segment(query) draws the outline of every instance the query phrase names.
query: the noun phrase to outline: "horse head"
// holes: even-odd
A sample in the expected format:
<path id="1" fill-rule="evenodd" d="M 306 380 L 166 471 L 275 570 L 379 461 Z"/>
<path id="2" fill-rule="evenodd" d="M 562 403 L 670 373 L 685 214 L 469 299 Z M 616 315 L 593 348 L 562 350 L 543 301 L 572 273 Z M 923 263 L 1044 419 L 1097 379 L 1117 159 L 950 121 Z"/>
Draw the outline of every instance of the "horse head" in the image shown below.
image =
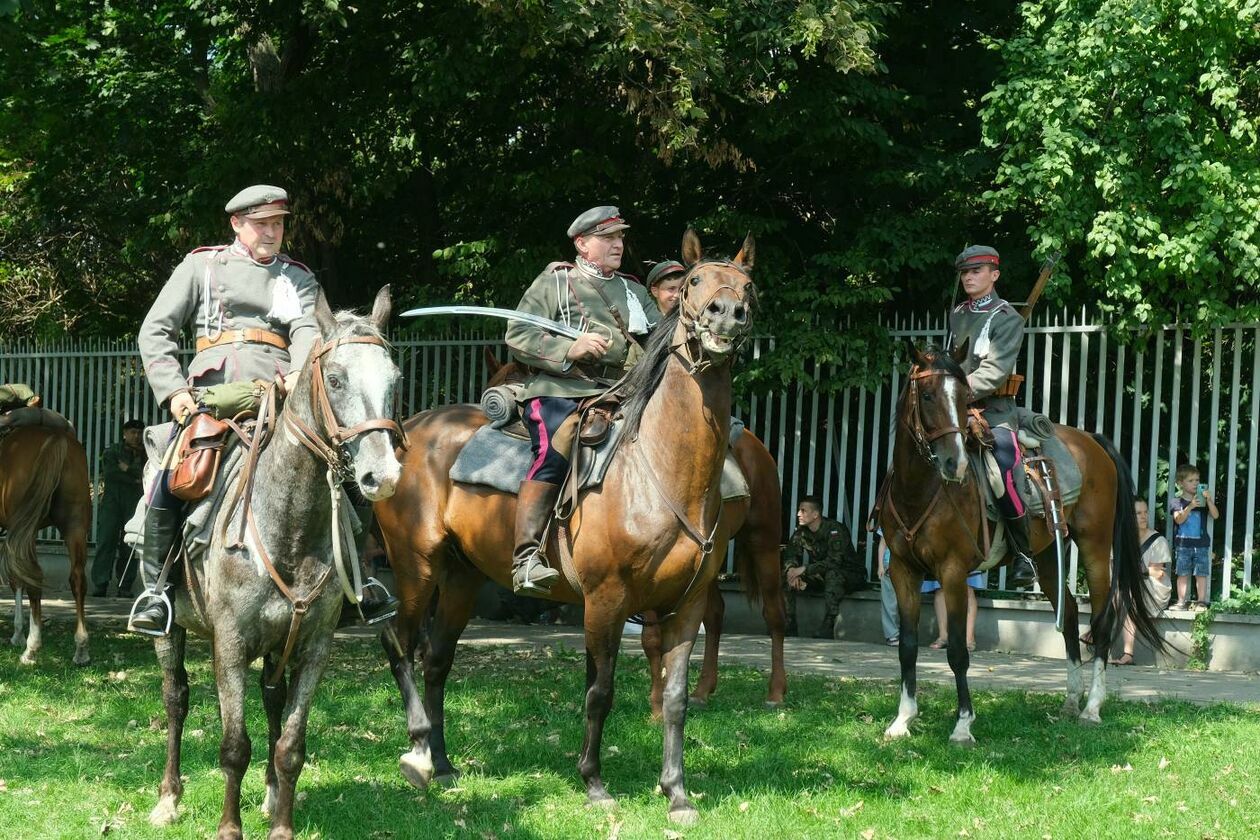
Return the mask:
<path id="1" fill-rule="evenodd" d="M 756 290 L 750 277 L 754 262 L 754 240 L 750 233 L 737 255 L 731 260 L 705 259 L 699 239 L 694 231 L 689 229 L 683 236 L 682 257 L 689 270 L 684 278 L 678 306 L 678 329 L 683 331 L 688 339 L 697 339 L 702 353 L 719 362 L 730 358 L 751 330 L 753 310 L 756 304 Z"/>
<path id="2" fill-rule="evenodd" d="M 936 467 L 943 481 L 962 483 L 968 467 L 964 436 L 967 413 L 971 391 L 960 363 L 967 358 L 969 341 L 949 354 L 930 345 L 922 350 L 911 344 L 912 363 L 901 420 L 907 427 L 920 453 Z"/>
<path id="3" fill-rule="evenodd" d="M 389 285 L 378 291 L 370 317 L 362 317 L 350 312 L 332 313 L 321 291 L 314 312 L 320 335 L 308 361 L 305 380 L 295 391 L 293 402 L 310 407 L 313 430 L 326 445 L 325 459 L 344 478 L 354 478 L 366 499 L 377 502 L 392 496 L 402 469 L 395 453 L 395 438 L 405 447 L 405 438 L 395 419 L 396 397 L 401 374 L 392 357 L 391 347 L 383 335 L 392 310 Z"/>

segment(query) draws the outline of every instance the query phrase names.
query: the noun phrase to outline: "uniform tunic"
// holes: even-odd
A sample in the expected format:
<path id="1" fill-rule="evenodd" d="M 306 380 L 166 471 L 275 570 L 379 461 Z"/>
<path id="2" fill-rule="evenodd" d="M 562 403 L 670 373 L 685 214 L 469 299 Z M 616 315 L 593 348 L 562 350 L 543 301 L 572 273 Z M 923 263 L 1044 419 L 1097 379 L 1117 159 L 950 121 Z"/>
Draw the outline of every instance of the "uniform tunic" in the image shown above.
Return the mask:
<path id="1" fill-rule="evenodd" d="M 786 569 L 804 565 L 803 576 L 809 589 L 823 589 L 827 614 L 836 613 L 843 596 L 861 587 L 867 580 L 866 570 L 858 557 L 847 528 L 838 521 L 823 517 L 817 530 L 801 527 L 797 528 L 782 551 L 787 611 L 789 619 L 795 617 L 797 591 L 786 586 Z"/>
<path id="2" fill-rule="evenodd" d="M 983 409 L 990 426 L 1004 425 L 1013 428 L 1015 404 L 1011 397 L 994 397 L 993 392 L 1001 387 L 1015 370 L 1024 335 L 1024 321 L 1011 305 L 993 293 L 979 301 L 965 301 L 954 309 L 950 317 L 951 347 L 960 347 L 965 340 L 970 339 L 969 355 L 962 365 L 978 406 Z"/>
<path id="3" fill-rule="evenodd" d="M 319 332 L 313 314 L 319 286 L 310 270 L 282 253 L 265 265 L 254 260 L 238 241 L 231 245 L 199 249 L 187 255 L 167 281 L 144 320 L 138 339 L 146 375 L 156 398 L 165 407 L 175 394 L 197 387 L 254 379 L 271 380 L 303 365 Z M 184 373 L 178 357 L 181 331 L 190 324 L 195 338 L 215 338 L 225 331 L 264 329 L 288 340 L 288 349 L 253 342 L 233 342 L 212 347 L 196 354 Z"/>
<path id="4" fill-rule="evenodd" d="M 552 263 L 534 279 L 516 308 L 520 311 L 537 315 L 577 328 L 599 333 L 610 341 L 607 353 L 597 361 L 577 363 L 567 359 L 566 355 L 574 340 L 522 322 L 511 322 L 506 333 L 506 341 L 515 359 L 536 371 L 525 382 L 521 398 L 524 402 L 535 397 L 562 397 L 571 399 L 599 394 L 624 374 L 637 360 L 637 352 L 626 339 L 609 305 L 614 306 L 627 330 L 633 331 L 628 296 L 634 296 L 646 317 L 646 326 L 634 337 L 641 342 L 649 329 L 659 321 L 660 314 L 655 302 L 644 288 L 630 275 L 614 273 L 610 280 L 603 278 L 582 264 Z"/>

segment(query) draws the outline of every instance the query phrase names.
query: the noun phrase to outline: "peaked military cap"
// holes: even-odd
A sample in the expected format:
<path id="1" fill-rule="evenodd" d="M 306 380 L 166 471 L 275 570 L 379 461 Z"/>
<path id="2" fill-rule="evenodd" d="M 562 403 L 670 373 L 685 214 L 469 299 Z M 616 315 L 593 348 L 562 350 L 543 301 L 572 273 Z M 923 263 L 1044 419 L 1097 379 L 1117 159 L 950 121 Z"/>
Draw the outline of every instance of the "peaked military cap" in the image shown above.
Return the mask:
<path id="1" fill-rule="evenodd" d="M 618 208 L 614 206 L 599 206 L 591 209 L 579 215 L 569 227 L 567 233 L 570 239 L 587 235 L 604 235 L 630 228 L 629 224 L 622 219 Z"/>
<path id="2" fill-rule="evenodd" d="M 655 264 L 646 277 L 646 287 L 650 289 L 657 283 L 669 276 L 678 273 L 685 273 L 686 269 L 682 264 L 674 260 L 664 260 Z"/>
<path id="3" fill-rule="evenodd" d="M 143 422 L 137 419 L 130 419 L 125 422 L 122 427 L 123 431 L 134 429 L 143 430 L 145 427 Z"/>
<path id="4" fill-rule="evenodd" d="M 1000 262 L 998 251 L 989 246 L 973 245 L 964 249 L 956 258 L 955 263 L 956 269 L 960 271 L 972 267 L 982 265 L 998 266 Z"/>
<path id="5" fill-rule="evenodd" d="M 253 219 L 260 219 L 289 214 L 288 206 L 288 194 L 284 189 L 269 185 L 255 185 L 246 188 L 235 195 L 225 206 L 225 210 L 228 214 Z"/>

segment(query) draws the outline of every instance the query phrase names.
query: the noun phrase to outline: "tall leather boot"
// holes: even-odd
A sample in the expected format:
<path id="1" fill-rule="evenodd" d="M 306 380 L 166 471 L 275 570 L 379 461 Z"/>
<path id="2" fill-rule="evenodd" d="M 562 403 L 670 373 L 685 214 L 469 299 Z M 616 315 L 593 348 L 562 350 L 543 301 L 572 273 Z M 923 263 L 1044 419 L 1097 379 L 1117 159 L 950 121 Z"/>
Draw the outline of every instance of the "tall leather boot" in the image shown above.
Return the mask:
<path id="1" fill-rule="evenodd" d="M 518 594 L 548 594 L 552 586 L 560 576 L 558 571 L 547 566 L 542 555 L 542 543 L 560 489 L 559 485 L 539 481 L 523 480 L 520 485 L 518 493 L 518 504 L 515 527 L 515 546 L 513 554 L 513 572 L 512 577 L 513 591 Z"/>
<path id="2" fill-rule="evenodd" d="M 350 494 L 356 515 L 359 519 L 362 527 L 356 538 L 356 553 L 365 583 L 359 593 L 359 604 L 355 605 L 347 598 L 343 598 L 343 607 L 337 627 L 342 628 L 357 624 L 361 613 L 363 625 L 371 626 L 393 617 L 397 614 L 399 602 L 378 579 L 372 577 L 366 563 L 365 551 L 375 518 L 373 505 L 359 494 L 355 486 Z"/>
<path id="3" fill-rule="evenodd" d="M 1007 535 L 1013 557 L 1007 579 L 1007 586 L 1011 589 L 1022 589 L 1031 587 L 1036 580 L 1036 570 L 1030 555 L 1027 515 L 1006 519 Z"/>
<path id="4" fill-rule="evenodd" d="M 161 589 L 157 590 L 157 582 L 166 559 L 174 549 L 179 538 L 183 522 L 182 511 L 178 509 L 159 509 L 149 508 L 145 518 L 143 541 L 143 549 L 140 553 L 145 589 L 134 603 L 128 629 L 133 632 L 153 636 L 166 636 L 170 622 L 169 603 L 168 597 L 164 597 L 175 585 L 174 581 L 178 580 L 177 567 L 173 567 Z"/>

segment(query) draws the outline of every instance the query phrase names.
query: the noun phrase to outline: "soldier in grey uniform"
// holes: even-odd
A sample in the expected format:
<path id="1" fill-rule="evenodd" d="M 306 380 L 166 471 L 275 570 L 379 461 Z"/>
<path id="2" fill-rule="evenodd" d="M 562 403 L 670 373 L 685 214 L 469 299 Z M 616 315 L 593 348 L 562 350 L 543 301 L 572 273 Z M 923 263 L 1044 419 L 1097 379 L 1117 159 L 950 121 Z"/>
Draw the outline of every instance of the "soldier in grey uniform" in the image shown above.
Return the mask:
<path id="1" fill-rule="evenodd" d="M 518 593 L 547 593 L 560 574 L 545 564 L 542 542 L 576 436 L 576 413 L 580 399 L 602 393 L 636 363 L 642 352 L 640 343 L 660 318 L 658 308 L 636 277 L 618 272 L 622 260 L 624 231 L 629 228 L 616 207 L 600 206 L 581 214 L 567 229 L 577 252 L 574 263 L 552 262 L 533 280 L 516 309 L 582 329 L 579 339 L 558 336 L 530 324 L 514 322 L 507 328 L 506 341 L 515 359 L 533 371 L 521 391 L 522 414 L 531 438 L 533 461 L 519 490 L 513 562 L 513 589 Z"/>
<path id="2" fill-rule="evenodd" d="M 1018 494 L 1014 471 L 1019 468 L 1021 457 L 1017 439 L 1016 406 L 1012 397 L 998 395 L 1015 369 L 1023 339 L 1024 321 L 1014 307 L 996 294 L 995 285 L 1000 275 L 1000 256 L 993 247 L 973 245 L 961 252 L 956 259 L 959 280 L 969 299 L 954 308 L 950 317 L 950 347 L 958 347 L 969 339 L 969 355 L 963 366 L 973 397 L 973 405 L 980 408 L 994 435 L 994 454 L 1000 468 L 1006 491 L 997 501 L 1005 519 L 1013 558 L 1008 584 L 1012 589 L 1030 586 L 1035 579 L 1035 570 L 1030 558 L 1026 509 Z"/>
<path id="3" fill-rule="evenodd" d="M 187 255 L 166 282 L 141 325 L 138 342 L 146 374 L 156 399 L 181 424 L 198 408 L 194 389 L 230 382 L 282 379 L 286 391 L 302 368 L 319 333 L 313 311 L 320 287 L 308 267 L 280 252 L 289 212 L 287 191 L 270 185 L 255 185 L 238 192 L 224 207 L 236 237 L 231 244 L 198 248 Z M 132 629 L 151 635 L 163 635 L 168 622 L 167 603 L 153 587 L 168 556 L 175 547 L 182 527 L 183 503 L 169 492 L 163 472 L 155 483 L 145 523 L 141 556 L 147 590 L 138 599 L 131 623 Z M 196 353 L 185 374 L 179 359 L 180 335 L 189 326 L 195 339 Z M 395 600 L 389 598 L 363 610 L 391 610 Z M 179 576 L 171 574 L 168 589 Z"/>

